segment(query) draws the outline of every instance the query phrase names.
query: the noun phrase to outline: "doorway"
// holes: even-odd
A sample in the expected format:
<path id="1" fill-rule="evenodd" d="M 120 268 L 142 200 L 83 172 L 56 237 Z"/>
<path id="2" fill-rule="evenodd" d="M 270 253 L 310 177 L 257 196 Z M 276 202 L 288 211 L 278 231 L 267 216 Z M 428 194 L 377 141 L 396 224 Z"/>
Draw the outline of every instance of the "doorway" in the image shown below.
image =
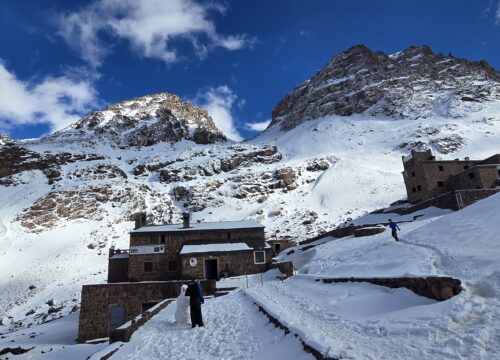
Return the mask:
<path id="1" fill-rule="evenodd" d="M 275 251 L 277 254 L 281 251 L 281 244 L 277 243 L 275 245 L 274 243 Z"/>
<path id="2" fill-rule="evenodd" d="M 111 305 L 109 309 L 109 331 L 113 330 L 117 328 L 125 323 L 125 307 L 122 305 Z"/>
<path id="3" fill-rule="evenodd" d="M 215 259 L 211 259 L 209 260 L 205 260 L 204 262 L 205 278 L 208 279 L 213 279 L 217 280 L 218 276 L 218 267 L 217 260 Z"/>

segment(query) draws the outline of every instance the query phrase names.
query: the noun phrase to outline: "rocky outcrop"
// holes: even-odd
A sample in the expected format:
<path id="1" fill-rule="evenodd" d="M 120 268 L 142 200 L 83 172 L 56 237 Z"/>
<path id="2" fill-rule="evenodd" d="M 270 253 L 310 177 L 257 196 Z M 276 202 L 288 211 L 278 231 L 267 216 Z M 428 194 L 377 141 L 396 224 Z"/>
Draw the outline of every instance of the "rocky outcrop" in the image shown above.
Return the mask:
<path id="1" fill-rule="evenodd" d="M 121 217 L 122 221 L 129 218 L 138 209 L 143 208 L 147 197 L 160 201 L 159 205 L 150 209 L 150 215 L 153 221 L 162 222 L 172 220 L 172 203 L 168 197 L 158 192 L 153 191 L 145 185 L 133 187 L 118 188 L 108 185 L 83 187 L 71 190 L 53 191 L 34 202 L 31 206 L 18 214 L 16 218 L 27 231 L 34 232 L 41 232 L 55 227 L 68 221 L 102 220 L 108 213 L 107 207 L 120 209 L 123 213 Z"/>
<path id="2" fill-rule="evenodd" d="M 39 153 L 17 145 L 8 145 L 0 148 L 0 185 L 15 185 L 15 182 L 5 178 L 25 171 L 38 170 L 43 171 L 47 178 L 50 184 L 61 178 L 61 171 L 60 166 L 65 164 L 72 163 L 79 161 L 84 161 L 103 160 L 104 156 L 93 154 L 79 154 L 63 153 L 55 154 Z"/>
<path id="3" fill-rule="evenodd" d="M 94 112 L 67 128 L 52 135 L 49 140 L 54 140 L 62 138 L 89 138 L 93 140 L 99 139 L 107 141 L 119 148 L 150 146 L 162 142 L 174 143 L 183 140 L 190 140 L 198 144 L 209 144 L 221 141 L 226 141 L 226 137 L 216 126 L 206 110 L 202 109 L 183 101 L 178 96 L 168 93 L 161 93 L 132 99 L 111 105 L 102 110 Z"/>
<path id="4" fill-rule="evenodd" d="M 305 121 L 333 114 L 343 116 L 362 113 L 373 115 L 381 115 L 399 118 L 417 118 L 433 116 L 439 116 L 455 118 L 481 109 L 483 103 L 500 99 L 500 74 L 485 61 L 474 62 L 464 59 L 436 54 L 427 46 L 417 47 L 413 46 L 403 51 L 389 55 L 379 51 L 375 52 L 362 45 L 357 45 L 334 56 L 325 67 L 308 80 L 298 86 L 276 105 L 273 111 L 270 126 L 278 125 L 285 130 L 293 128 Z"/>

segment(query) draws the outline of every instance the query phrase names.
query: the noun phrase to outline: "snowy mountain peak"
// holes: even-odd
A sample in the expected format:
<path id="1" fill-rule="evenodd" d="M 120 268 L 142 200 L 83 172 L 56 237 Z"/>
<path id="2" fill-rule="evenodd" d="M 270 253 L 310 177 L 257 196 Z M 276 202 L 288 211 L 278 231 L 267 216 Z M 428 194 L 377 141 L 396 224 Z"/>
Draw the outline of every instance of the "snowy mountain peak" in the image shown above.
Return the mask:
<path id="1" fill-rule="evenodd" d="M 83 118 L 76 123 L 50 136 L 49 140 L 64 138 L 88 139 L 89 141 L 104 140 L 123 148 L 131 146 L 150 146 L 165 141 L 173 143 L 182 140 L 190 140 L 200 144 L 207 144 L 226 140 L 225 136 L 215 125 L 213 120 L 204 109 L 199 108 L 182 100 L 176 95 L 168 93 L 159 93 L 123 101 L 109 106 L 102 110 L 96 111 Z"/>
<path id="2" fill-rule="evenodd" d="M 14 143 L 14 140 L 8 136 L 3 134 L 0 134 L 0 146 L 2 146 L 8 144 Z"/>
<path id="3" fill-rule="evenodd" d="M 333 57 L 324 67 L 308 80 L 296 87 L 273 108 L 271 127 L 279 124 L 281 128 L 287 130 L 293 128 L 307 120 L 316 119 L 329 115 L 349 116 L 360 113 L 398 118 L 426 118 L 434 116 L 449 118 L 456 118 L 465 116 L 483 109 L 483 104 L 500 99 L 500 74 L 485 61 L 471 61 L 450 55 L 436 54 L 427 46 L 412 46 L 402 51 L 389 55 L 379 51 L 375 52 L 363 45 L 355 45 Z"/>

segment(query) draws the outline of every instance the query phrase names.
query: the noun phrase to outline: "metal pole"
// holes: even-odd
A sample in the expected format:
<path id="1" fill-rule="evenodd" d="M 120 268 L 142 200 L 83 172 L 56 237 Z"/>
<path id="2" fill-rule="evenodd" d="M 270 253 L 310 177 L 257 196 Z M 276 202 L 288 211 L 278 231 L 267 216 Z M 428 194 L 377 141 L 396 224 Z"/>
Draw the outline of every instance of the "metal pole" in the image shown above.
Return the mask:
<path id="1" fill-rule="evenodd" d="M 263 288 L 263 276 L 261 272 L 260 277 L 261 281 L 261 285 Z"/>
<path id="2" fill-rule="evenodd" d="M 246 287 L 248 288 L 249 287 L 248 280 L 248 275 L 246 275 Z"/>

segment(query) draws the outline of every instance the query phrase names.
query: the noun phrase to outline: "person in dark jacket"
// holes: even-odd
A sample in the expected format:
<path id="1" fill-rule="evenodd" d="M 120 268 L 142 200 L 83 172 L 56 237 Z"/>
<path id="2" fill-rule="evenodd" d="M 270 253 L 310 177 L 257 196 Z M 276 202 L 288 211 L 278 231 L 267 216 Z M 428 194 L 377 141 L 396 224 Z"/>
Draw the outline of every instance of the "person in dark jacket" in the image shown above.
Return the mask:
<path id="1" fill-rule="evenodd" d="M 185 294 L 189 297 L 191 323 L 193 328 L 197 325 L 201 327 L 204 326 L 202 316 L 201 305 L 204 301 L 201 288 L 198 282 L 191 280 L 193 281 L 189 284 Z"/>
<path id="2" fill-rule="evenodd" d="M 388 219 L 389 223 L 388 225 L 391 229 L 392 233 L 392 237 L 398 242 L 399 242 L 398 235 L 397 236 L 397 231 L 400 230 L 400 229 L 396 223 L 392 222 L 392 220 L 390 219 Z"/>

